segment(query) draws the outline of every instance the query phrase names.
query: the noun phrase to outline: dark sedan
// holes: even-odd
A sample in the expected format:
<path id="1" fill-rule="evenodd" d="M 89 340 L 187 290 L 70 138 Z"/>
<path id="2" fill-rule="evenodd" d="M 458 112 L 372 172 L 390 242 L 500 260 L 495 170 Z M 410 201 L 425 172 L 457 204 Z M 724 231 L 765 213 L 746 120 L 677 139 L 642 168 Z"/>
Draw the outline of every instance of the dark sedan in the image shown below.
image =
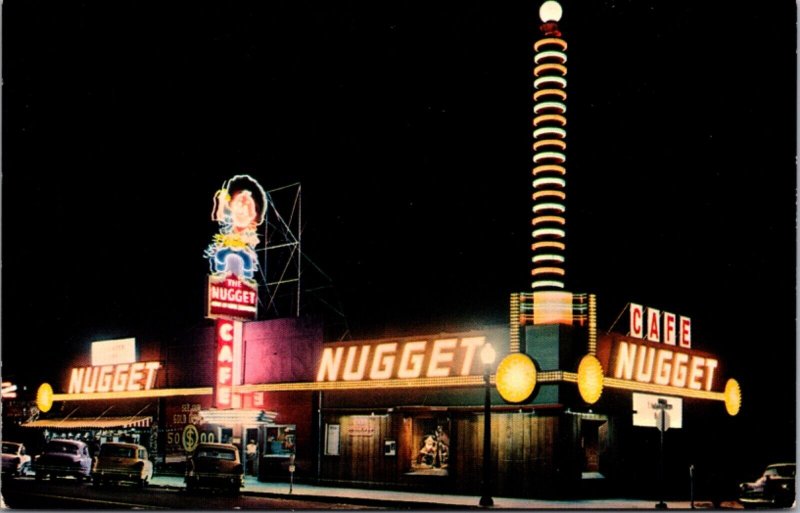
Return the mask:
<path id="1" fill-rule="evenodd" d="M 753 482 L 741 483 L 739 502 L 745 507 L 792 507 L 795 503 L 795 483 L 796 463 L 780 463 L 767 466 L 760 478 Z"/>
<path id="2" fill-rule="evenodd" d="M 198 488 L 210 488 L 221 489 L 237 493 L 244 484 L 244 470 L 237 447 L 231 444 L 211 443 L 200 443 L 187 461 L 187 469 L 185 479 L 187 490 L 192 491 Z"/>

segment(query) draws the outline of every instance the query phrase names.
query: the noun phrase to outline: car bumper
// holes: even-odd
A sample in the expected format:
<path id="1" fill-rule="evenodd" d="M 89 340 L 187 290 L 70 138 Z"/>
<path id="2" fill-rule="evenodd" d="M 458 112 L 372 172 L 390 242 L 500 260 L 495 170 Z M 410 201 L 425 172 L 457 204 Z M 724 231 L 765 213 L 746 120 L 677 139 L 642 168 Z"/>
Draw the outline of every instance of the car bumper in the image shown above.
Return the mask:
<path id="1" fill-rule="evenodd" d="M 187 485 L 192 485 L 200 487 L 227 488 L 240 488 L 244 486 L 244 475 L 237 475 L 213 473 L 195 473 L 184 478 Z"/>
<path id="2" fill-rule="evenodd" d="M 141 471 L 137 469 L 101 469 L 93 471 L 93 476 L 96 480 L 98 478 L 106 480 L 117 481 L 139 481 L 143 479 L 143 475 Z"/>
<path id="3" fill-rule="evenodd" d="M 66 465 L 50 464 L 37 464 L 33 469 L 38 473 L 52 473 L 74 475 L 89 476 L 91 472 L 78 467 Z"/>

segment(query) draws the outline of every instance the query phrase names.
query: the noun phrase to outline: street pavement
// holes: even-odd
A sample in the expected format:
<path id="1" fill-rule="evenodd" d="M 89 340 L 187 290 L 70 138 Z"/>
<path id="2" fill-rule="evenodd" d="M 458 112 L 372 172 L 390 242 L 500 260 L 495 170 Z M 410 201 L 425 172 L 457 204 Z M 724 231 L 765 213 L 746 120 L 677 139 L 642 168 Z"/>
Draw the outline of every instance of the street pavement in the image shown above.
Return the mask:
<path id="1" fill-rule="evenodd" d="M 262 482 L 251 476 L 246 476 L 242 494 L 258 494 L 275 497 L 373 505 L 382 507 L 415 508 L 424 509 L 428 508 L 477 509 L 480 496 L 438 494 L 400 491 L 320 486 L 305 484 L 291 484 L 284 482 Z M 493 509 L 511 509 L 515 510 L 532 509 L 601 510 L 644 509 L 654 509 L 657 501 L 636 499 L 614 498 L 571 500 L 548 500 L 521 498 L 493 497 L 494 504 Z M 157 475 L 151 480 L 151 486 L 178 488 L 184 488 L 183 478 L 179 476 Z M 665 501 L 669 509 L 678 510 L 689 510 L 693 507 L 691 501 Z M 713 505 L 708 501 L 699 500 L 694 502 L 694 509 L 712 509 Z M 735 502 L 726 502 L 721 505 L 721 509 L 740 509 L 741 505 Z"/>

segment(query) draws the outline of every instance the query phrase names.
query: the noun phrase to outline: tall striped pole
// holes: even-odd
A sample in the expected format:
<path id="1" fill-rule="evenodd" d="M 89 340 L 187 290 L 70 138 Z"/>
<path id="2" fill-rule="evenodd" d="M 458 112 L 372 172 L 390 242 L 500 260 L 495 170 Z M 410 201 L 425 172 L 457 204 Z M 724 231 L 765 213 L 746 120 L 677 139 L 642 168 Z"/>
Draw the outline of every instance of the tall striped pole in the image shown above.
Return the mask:
<path id="1" fill-rule="evenodd" d="M 540 12 L 542 37 L 534 43 L 533 94 L 533 166 L 532 247 L 531 288 L 535 290 L 563 290 L 565 286 L 565 240 L 566 235 L 565 202 L 566 119 L 566 105 L 567 43 L 562 38 L 558 25 L 562 12 L 561 6 L 553 0 L 548 0 L 541 5 Z"/>

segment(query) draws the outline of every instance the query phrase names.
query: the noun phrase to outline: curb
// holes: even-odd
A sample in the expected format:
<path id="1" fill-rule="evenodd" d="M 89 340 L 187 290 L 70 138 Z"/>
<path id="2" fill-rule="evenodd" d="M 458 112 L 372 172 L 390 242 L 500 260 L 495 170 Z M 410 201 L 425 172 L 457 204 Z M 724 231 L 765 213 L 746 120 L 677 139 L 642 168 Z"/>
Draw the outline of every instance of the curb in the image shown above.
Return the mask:
<path id="1" fill-rule="evenodd" d="M 450 504 L 437 502 L 391 499 L 392 498 L 378 499 L 354 496 L 350 497 L 296 493 L 285 493 L 251 490 L 243 488 L 238 495 L 264 497 L 278 499 L 307 501 L 331 503 L 343 503 L 368 506 L 380 506 L 388 508 L 403 509 L 479 509 L 479 506 L 466 506 L 459 504 Z M 149 483 L 150 487 L 169 489 L 177 491 L 186 491 L 186 487 L 169 484 L 159 484 Z"/>

